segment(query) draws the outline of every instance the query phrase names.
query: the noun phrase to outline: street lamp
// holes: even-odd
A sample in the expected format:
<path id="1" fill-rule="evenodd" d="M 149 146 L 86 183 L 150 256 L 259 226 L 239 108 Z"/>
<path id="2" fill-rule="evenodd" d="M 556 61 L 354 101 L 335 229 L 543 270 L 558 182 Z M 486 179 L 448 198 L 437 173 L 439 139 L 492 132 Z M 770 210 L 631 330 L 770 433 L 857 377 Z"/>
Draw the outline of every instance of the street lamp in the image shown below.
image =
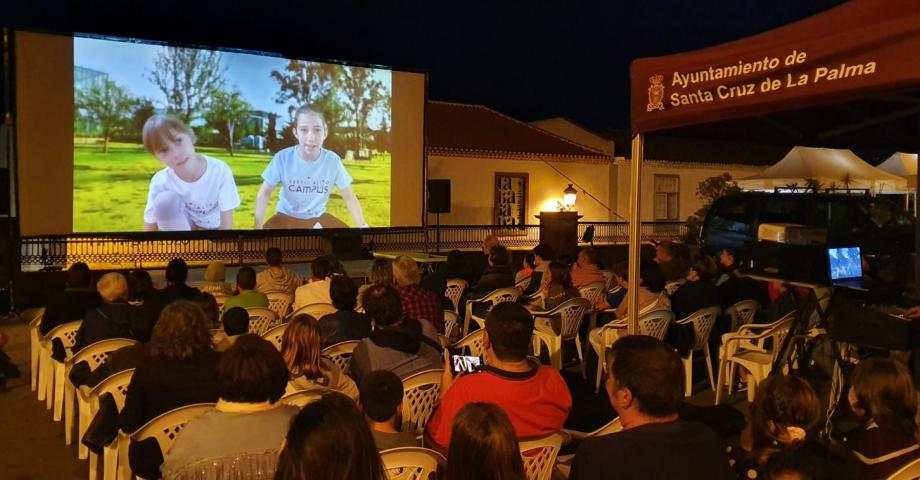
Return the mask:
<path id="1" fill-rule="evenodd" d="M 577 191 L 570 183 L 567 188 L 563 192 L 564 194 L 563 199 L 563 203 L 567 210 L 573 209 L 576 203 Z"/>

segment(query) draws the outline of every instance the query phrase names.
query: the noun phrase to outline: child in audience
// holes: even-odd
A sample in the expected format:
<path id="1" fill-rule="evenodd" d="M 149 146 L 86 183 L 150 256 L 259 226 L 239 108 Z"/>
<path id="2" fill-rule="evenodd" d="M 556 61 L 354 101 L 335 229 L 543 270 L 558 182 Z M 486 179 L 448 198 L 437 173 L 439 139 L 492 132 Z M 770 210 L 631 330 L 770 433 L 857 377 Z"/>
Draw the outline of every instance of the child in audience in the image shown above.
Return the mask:
<path id="1" fill-rule="evenodd" d="M 526 255 L 523 260 L 522 269 L 516 273 L 515 278 L 515 283 L 519 283 L 525 279 L 530 278 L 534 270 L 535 266 L 535 255 L 531 252 Z"/>
<path id="2" fill-rule="evenodd" d="M 918 408 L 917 393 L 907 369 L 901 364 L 890 359 L 878 358 L 867 358 L 858 364 L 852 374 L 852 385 L 848 393 L 848 400 L 854 412 L 863 421 L 863 425 L 847 435 L 845 440 L 861 464 L 861 478 L 885 478 L 906 464 L 920 457 L 917 418 Z"/>
<path id="3" fill-rule="evenodd" d="M 451 433 L 451 440 L 447 456 L 446 477 L 450 480 L 526 480 L 521 456 L 515 431 L 506 413 L 495 404 L 483 402 L 472 402 L 461 408 L 454 418 Z"/>
<path id="4" fill-rule="evenodd" d="M 402 419 L 403 384 L 395 374 L 386 370 L 378 370 L 370 373 L 362 380 L 360 387 L 360 402 L 378 449 L 382 451 L 392 448 L 418 446 L 415 436 L 412 432 L 400 431 Z"/>
<path id="5" fill-rule="evenodd" d="M 147 120 L 142 130 L 142 140 L 147 151 L 156 157 L 165 167 L 154 174 L 150 182 L 147 203 L 143 214 L 145 231 L 182 231 L 206 229 L 217 229 L 228 230 L 233 228 L 233 211 L 241 202 L 231 169 L 221 160 L 196 153 L 194 145 L 196 138 L 191 129 L 177 119 L 162 115 L 154 115 Z"/>
<path id="6" fill-rule="evenodd" d="M 750 407 L 750 421 L 740 439 L 740 448 L 732 453 L 736 460 L 734 468 L 741 478 L 757 479 L 763 477 L 764 468 L 771 455 L 779 450 L 805 441 L 818 439 L 818 426 L 821 415 L 820 404 L 814 391 L 808 383 L 800 377 L 789 375 L 774 375 L 767 378 L 758 386 L 754 400 Z"/>
<path id="7" fill-rule="evenodd" d="M 307 404 L 294 419 L 282 447 L 274 480 L 387 480 L 386 474 L 370 430 L 361 413 L 352 401 L 342 395 L 330 392 L 322 396 L 320 400 Z"/>
<path id="8" fill-rule="evenodd" d="M 334 187 L 338 189 L 356 227 L 368 228 L 359 200 L 352 188 L 352 179 L 338 155 L 322 146 L 328 134 L 328 129 L 322 112 L 312 105 L 303 105 L 294 112 L 295 124 L 293 132 L 299 144 L 284 149 L 275 154 L 262 174 L 263 183 L 256 197 L 255 214 L 255 229 L 325 228 L 349 228 L 346 224 L 327 211 L 327 204 Z M 274 215 L 263 224 L 265 212 L 274 189 L 279 183 L 282 185 Z"/>
<path id="9" fill-rule="evenodd" d="M 314 317 L 306 314 L 301 314 L 296 316 L 289 322 L 282 338 L 281 352 L 292 377 L 287 388 L 291 391 L 296 391 L 320 387 L 332 389 L 341 392 L 355 401 L 358 396 L 358 390 L 354 381 L 348 376 L 332 361 L 321 354 L 321 335 L 318 322 Z"/>
<path id="10" fill-rule="evenodd" d="M 241 336 L 248 333 L 249 323 L 249 316 L 247 310 L 241 307 L 233 307 L 225 312 L 222 319 L 223 331 L 216 332 L 212 338 L 216 351 L 223 352 L 229 349 L 236 341 Z"/>
<path id="11" fill-rule="evenodd" d="M 225 309 L 236 307 L 241 307 L 245 308 L 254 307 L 268 308 L 269 304 L 267 297 L 265 294 L 255 290 L 256 284 L 256 273 L 251 267 L 245 266 L 239 269 L 237 273 L 236 281 L 238 293 L 227 299 L 224 305 Z"/>
<path id="12" fill-rule="evenodd" d="M 859 478 L 851 455 L 822 441 L 809 440 L 785 448 L 771 455 L 766 467 L 766 478 L 770 480 L 855 480 Z"/>

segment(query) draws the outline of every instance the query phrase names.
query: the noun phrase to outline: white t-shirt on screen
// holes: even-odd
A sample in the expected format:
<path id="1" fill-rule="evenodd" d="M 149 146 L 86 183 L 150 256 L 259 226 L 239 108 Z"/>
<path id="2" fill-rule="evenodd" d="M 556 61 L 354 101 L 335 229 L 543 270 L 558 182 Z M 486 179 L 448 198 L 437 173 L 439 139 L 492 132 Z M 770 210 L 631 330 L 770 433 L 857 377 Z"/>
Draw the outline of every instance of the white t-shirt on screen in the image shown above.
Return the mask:
<path id="1" fill-rule="evenodd" d="M 171 168 L 164 168 L 154 174 L 150 183 L 147 202 L 144 212 L 144 222 L 156 224 L 157 220 L 154 210 L 154 200 L 157 195 L 165 191 L 171 191 L 181 196 L 185 205 L 185 211 L 190 223 L 205 229 L 215 229 L 220 227 L 220 213 L 240 206 L 241 202 L 231 169 L 223 160 L 201 155 L 206 161 L 206 170 L 200 178 L 193 182 L 187 182 L 179 178 Z"/>
<path id="2" fill-rule="evenodd" d="M 298 155 L 296 146 L 291 146 L 276 153 L 262 175 L 263 180 L 274 187 L 281 182 L 282 187 L 279 196 L 276 211 L 292 217 L 303 219 L 316 218 L 325 213 L 327 203 L 333 187 L 337 187 L 341 190 L 350 186 L 353 180 L 343 165 L 341 158 L 335 153 L 323 147 L 316 161 L 307 162 Z"/>

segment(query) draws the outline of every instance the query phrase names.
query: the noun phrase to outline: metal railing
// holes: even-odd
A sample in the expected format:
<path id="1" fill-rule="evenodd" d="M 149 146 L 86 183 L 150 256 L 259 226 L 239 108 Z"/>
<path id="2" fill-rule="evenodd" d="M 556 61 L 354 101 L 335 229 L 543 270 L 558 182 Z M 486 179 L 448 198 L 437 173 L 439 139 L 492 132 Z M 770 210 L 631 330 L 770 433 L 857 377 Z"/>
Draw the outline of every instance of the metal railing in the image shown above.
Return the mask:
<path id="1" fill-rule="evenodd" d="M 317 256 L 335 252 L 338 245 L 360 243 L 364 248 L 376 251 L 431 251 L 470 250 L 480 248 L 484 237 L 490 234 L 498 235 L 501 243 L 510 248 L 532 248 L 539 243 L 539 224 L 514 227 L 490 225 L 472 226 L 404 227 L 358 230 L 303 230 L 243 231 L 103 233 L 35 236 L 20 238 L 21 267 L 23 271 L 37 270 L 46 267 L 66 267 L 77 262 L 85 262 L 95 268 L 156 268 L 164 266 L 173 258 L 182 258 L 191 265 L 204 265 L 215 261 L 239 265 L 264 263 L 264 251 L 270 247 L 279 247 L 289 262 L 309 261 Z M 588 222 L 577 225 L 580 240 L 589 226 L 594 226 L 593 243 L 597 245 L 624 244 L 628 241 L 627 222 Z M 642 222 L 641 231 L 643 241 L 681 240 L 688 230 L 683 222 Z"/>

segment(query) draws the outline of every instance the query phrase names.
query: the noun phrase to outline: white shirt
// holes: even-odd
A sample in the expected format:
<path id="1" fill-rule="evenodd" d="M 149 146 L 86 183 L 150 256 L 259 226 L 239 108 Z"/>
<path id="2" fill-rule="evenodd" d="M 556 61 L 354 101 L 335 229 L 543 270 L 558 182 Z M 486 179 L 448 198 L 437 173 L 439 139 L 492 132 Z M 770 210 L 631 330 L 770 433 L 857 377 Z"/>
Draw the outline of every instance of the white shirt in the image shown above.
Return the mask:
<path id="1" fill-rule="evenodd" d="M 157 195 L 165 191 L 171 191 L 181 196 L 185 205 L 185 211 L 190 223 L 205 229 L 215 229 L 220 227 L 220 212 L 238 208 L 241 202 L 231 169 L 224 161 L 202 155 L 206 162 L 206 169 L 200 178 L 192 182 L 187 182 L 179 178 L 173 169 L 166 167 L 155 173 L 150 182 L 147 202 L 144 212 L 144 222 L 149 223 L 156 223 L 157 219 L 154 212 L 154 200 Z"/>
<path id="2" fill-rule="evenodd" d="M 341 190 L 350 186 L 353 181 L 337 154 L 323 147 L 317 160 L 310 162 L 303 160 L 297 152 L 297 145 L 280 150 L 272 159 L 262 174 L 263 181 L 273 186 L 281 183 L 282 187 L 278 200 L 276 211 L 292 217 L 306 219 L 318 217 L 325 213 L 328 200 L 334 185 Z"/>
<path id="3" fill-rule="evenodd" d="M 297 288 L 294 295 L 293 310 L 296 310 L 301 307 L 312 304 L 317 303 L 331 304 L 330 288 L 332 280 L 328 277 L 320 281 L 313 281 Z"/>

